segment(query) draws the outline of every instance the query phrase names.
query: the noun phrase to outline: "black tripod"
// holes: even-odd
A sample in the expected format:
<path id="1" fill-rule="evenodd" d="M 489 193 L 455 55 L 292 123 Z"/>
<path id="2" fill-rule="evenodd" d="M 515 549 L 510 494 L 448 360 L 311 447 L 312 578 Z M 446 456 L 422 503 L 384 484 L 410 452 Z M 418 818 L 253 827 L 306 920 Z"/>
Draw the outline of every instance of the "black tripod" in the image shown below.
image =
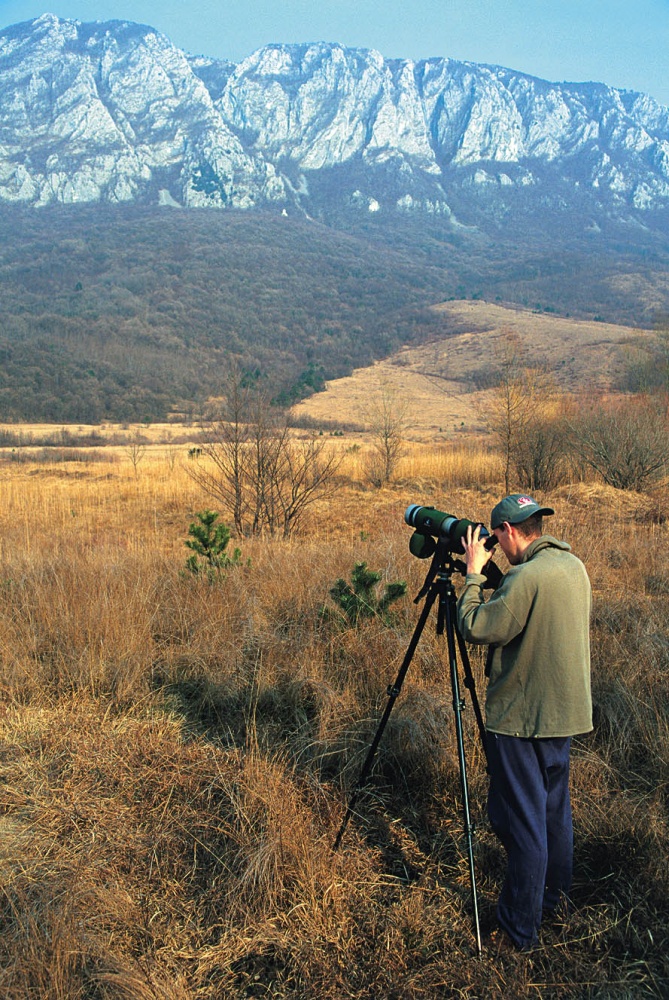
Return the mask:
<path id="1" fill-rule="evenodd" d="M 478 955 L 482 951 L 473 852 L 473 826 L 470 819 L 469 798 L 463 735 L 462 714 L 464 703 L 460 693 L 456 648 L 456 639 L 463 667 L 465 687 L 469 690 L 484 751 L 486 750 L 485 729 L 465 644 L 456 626 L 456 597 L 451 577 L 453 572 L 464 569 L 463 563 L 454 561 L 452 554 L 440 542 L 435 553 L 423 586 L 414 603 L 418 603 L 425 597 L 425 602 L 394 684 L 388 687 L 388 701 L 349 802 L 347 810 L 333 845 L 333 852 L 337 851 L 361 791 L 368 779 L 379 744 L 395 702 L 398 696 L 432 607 L 438 598 L 437 634 L 442 635 L 446 631 L 454 714 L 457 740 L 464 827 L 469 865 L 474 929 Z"/>

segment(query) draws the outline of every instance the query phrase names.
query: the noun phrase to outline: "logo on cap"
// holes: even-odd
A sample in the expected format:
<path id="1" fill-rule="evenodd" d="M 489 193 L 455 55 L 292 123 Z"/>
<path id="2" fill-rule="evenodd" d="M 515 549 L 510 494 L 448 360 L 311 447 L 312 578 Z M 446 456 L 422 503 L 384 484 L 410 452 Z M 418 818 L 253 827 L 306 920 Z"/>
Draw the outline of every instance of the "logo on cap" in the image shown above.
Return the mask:
<path id="1" fill-rule="evenodd" d="M 520 507 L 524 507 L 530 505 L 535 505 L 535 501 L 531 497 L 527 496 L 520 496 L 517 501 L 517 502 Z"/>

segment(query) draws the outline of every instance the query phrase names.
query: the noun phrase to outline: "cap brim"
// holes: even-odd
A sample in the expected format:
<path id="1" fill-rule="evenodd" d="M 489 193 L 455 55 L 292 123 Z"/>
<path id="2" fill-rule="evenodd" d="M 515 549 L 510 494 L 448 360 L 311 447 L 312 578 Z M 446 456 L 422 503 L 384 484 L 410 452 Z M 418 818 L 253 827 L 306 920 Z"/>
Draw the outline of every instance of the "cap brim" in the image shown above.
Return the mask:
<path id="1" fill-rule="evenodd" d="M 509 521 L 510 524 L 519 524 L 531 517 L 539 515 L 546 516 L 554 515 L 555 512 L 553 508 L 547 507 L 543 507 L 535 510 L 528 511 L 523 517 L 516 518 L 512 521 Z"/>

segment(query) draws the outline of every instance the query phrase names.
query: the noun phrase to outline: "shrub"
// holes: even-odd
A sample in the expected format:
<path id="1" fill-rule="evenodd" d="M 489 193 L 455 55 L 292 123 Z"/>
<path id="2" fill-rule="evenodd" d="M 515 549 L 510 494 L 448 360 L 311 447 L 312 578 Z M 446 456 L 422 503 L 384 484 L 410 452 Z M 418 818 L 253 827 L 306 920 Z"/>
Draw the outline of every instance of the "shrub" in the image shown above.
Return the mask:
<path id="1" fill-rule="evenodd" d="M 666 425 L 666 412 L 658 400 L 645 396 L 633 396 L 620 401 L 601 401 L 593 407 L 592 402 L 582 408 L 578 416 L 570 421 L 571 445 L 574 453 L 599 473 L 607 484 L 619 489 L 642 490 L 665 473 L 669 459 L 669 442 Z"/>
<path id="2" fill-rule="evenodd" d="M 567 447 L 564 423 L 558 418 L 544 417 L 532 425 L 526 427 L 521 438 L 517 441 L 511 455 L 511 465 L 515 473 L 519 487 L 531 491 L 552 489 L 562 481 L 565 472 Z"/>

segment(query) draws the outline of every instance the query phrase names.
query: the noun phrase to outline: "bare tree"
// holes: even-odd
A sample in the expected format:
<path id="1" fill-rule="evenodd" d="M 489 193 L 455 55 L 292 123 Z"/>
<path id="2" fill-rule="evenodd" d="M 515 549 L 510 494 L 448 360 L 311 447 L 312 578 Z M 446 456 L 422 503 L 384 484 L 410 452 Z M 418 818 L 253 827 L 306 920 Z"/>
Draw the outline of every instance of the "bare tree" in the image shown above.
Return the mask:
<path id="1" fill-rule="evenodd" d="M 669 437 L 667 433 L 667 413 L 660 400 L 647 396 L 633 396 L 617 401 L 600 400 L 593 407 L 591 399 L 580 409 L 579 414 L 570 421 L 573 450 L 603 477 L 604 482 L 616 488 L 642 490 L 651 482 L 666 473 L 669 463 Z"/>
<path id="2" fill-rule="evenodd" d="M 489 429 L 499 444 L 504 464 L 505 490 L 509 492 L 514 477 L 523 488 L 534 489 L 552 486 L 552 474 L 557 472 L 553 465 L 563 449 L 559 428 L 552 414 L 555 408 L 555 392 L 551 377 L 544 369 L 527 366 L 524 349 L 519 337 L 512 331 L 507 331 L 495 347 L 495 367 L 498 375 L 496 384 L 481 407 L 481 413 Z"/>
<path id="3" fill-rule="evenodd" d="M 129 440 L 126 446 L 125 451 L 132 465 L 135 477 L 138 477 L 138 466 L 140 462 L 145 455 L 146 451 L 146 445 L 140 434 L 136 432 Z"/>
<path id="4" fill-rule="evenodd" d="M 408 423 L 409 402 L 397 389 L 388 385 L 382 385 L 380 391 L 370 402 L 367 413 L 367 422 L 371 431 L 372 449 L 367 464 L 367 475 L 371 483 L 376 486 L 381 486 L 391 481 L 396 473 L 398 463 L 404 452 L 404 436 Z"/>
<path id="5" fill-rule="evenodd" d="M 332 495 L 339 487 L 339 482 L 334 478 L 342 459 L 336 454 L 326 442 L 311 434 L 307 439 L 297 440 L 283 439 L 281 451 L 277 455 L 277 460 L 273 467 L 272 495 L 275 514 L 275 529 L 280 529 L 286 538 L 298 526 L 307 507 L 316 501 Z"/>
<path id="6" fill-rule="evenodd" d="M 236 373 L 229 380 L 226 394 L 216 413 L 202 423 L 201 446 L 205 461 L 188 468 L 189 474 L 207 494 L 221 502 L 232 517 L 238 534 L 256 534 L 266 531 L 287 537 L 298 528 L 305 512 L 311 504 L 332 494 L 339 486 L 336 475 L 341 459 L 325 440 L 312 436 L 305 440 L 294 440 L 285 413 L 271 406 L 266 396 L 245 384 L 243 377 Z"/>

